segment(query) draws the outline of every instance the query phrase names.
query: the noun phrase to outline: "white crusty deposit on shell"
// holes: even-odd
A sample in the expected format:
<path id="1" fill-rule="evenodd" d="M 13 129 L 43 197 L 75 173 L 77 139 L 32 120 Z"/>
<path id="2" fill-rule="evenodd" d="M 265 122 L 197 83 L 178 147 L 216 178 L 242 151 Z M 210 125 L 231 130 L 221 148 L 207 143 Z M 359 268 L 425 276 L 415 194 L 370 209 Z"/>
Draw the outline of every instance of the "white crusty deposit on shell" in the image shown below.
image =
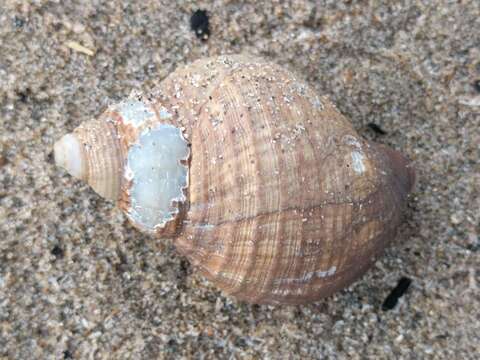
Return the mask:
<path id="1" fill-rule="evenodd" d="M 181 163 L 189 158 L 190 152 L 187 143 L 183 137 L 181 130 L 171 125 L 161 124 L 152 129 L 145 130 L 139 137 L 137 143 L 131 146 L 128 152 L 128 158 L 125 172 L 125 176 L 133 181 L 129 191 L 130 201 L 130 208 L 128 215 L 133 221 L 148 230 L 153 231 L 158 227 L 162 228 L 179 213 L 178 206 L 175 202 L 180 203 L 186 200 L 184 190 L 188 185 L 188 166 Z"/>
<path id="2" fill-rule="evenodd" d="M 153 111 L 142 101 L 135 99 L 128 99 L 116 105 L 115 104 L 115 109 L 120 115 L 124 123 L 132 125 L 135 127 L 139 127 L 147 120 L 155 115 Z"/>
<path id="3" fill-rule="evenodd" d="M 298 278 L 289 278 L 281 279 L 277 280 L 277 283 L 283 284 L 294 283 L 304 283 L 310 281 L 311 279 L 315 277 L 322 278 L 334 275 L 335 274 L 337 269 L 336 266 L 333 266 L 326 270 L 319 270 L 305 273 L 304 277 Z"/>
<path id="4" fill-rule="evenodd" d="M 345 135 L 343 138 L 344 143 L 355 148 L 351 153 L 352 166 L 354 171 L 358 174 L 363 174 L 366 170 L 366 166 L 364 162 L 365 156 L 362 150 L 362 144 L 358 139 L 351 135 Z"/>
<path id="5" fill-rule="evenodd" d="M 361 149 L 362 147 L 362 146 L 359 140 L 355 137 L 351 135 L 344 135 L 342 139 L 344 143 L 350 146 L 352 146 L 358 149 Z"/>
<path id="6" fill-rule="evenodd" d="M 364 159 L 364 154 L 358 151 L 353 151 L 351 154 L 353 170 L 358 174 L 360 174 L 364 173 L 366 169 L 365 165 L 363 161 Z"/>

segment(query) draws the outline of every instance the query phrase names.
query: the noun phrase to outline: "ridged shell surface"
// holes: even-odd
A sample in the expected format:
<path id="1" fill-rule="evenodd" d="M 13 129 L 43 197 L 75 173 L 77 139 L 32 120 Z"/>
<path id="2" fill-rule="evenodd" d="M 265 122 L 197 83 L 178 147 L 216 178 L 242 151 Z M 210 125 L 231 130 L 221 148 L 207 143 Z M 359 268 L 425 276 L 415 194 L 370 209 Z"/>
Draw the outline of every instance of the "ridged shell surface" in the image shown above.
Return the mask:
<path id="1" fill-rule="evenodd" d="M 391 166 L 390 150 L 368 143 L 359 137 L 351 125 L 326 98 L 319 98 L 310 87 L 279 66 L 256 59 L 240 56 L 202 60 L 172 74 L 159 89 L 162 106 L 179 109 L 178 124 L 186 128 L 191 144 L 189 204 L 180 235 L 176 241 L 177 247 L 208 278 L 228 294 L 255 303 L 303 303 L 313 301 L 347 285 L 364 273 L 394 235 L 410 185 L 409 180 L 399 183 L 408 176 L 403 158 L 396 159 L 398 170 Z"/>
<path id="2" fill-rule="evenodd" d="M 226 293 L 253 303 L 296 304 L 314 301 L 348 285 L 364 273 L 395 235 L 407 197 L 413 186 L 414 172 L 400 153 L 383 146 L 367 142 L 360 137 L 349 122 L 326 97 L 319 97 L 311 87 L 280 66 L 254 57 L 237 55 L 203 59 L 176 70 L 148 95 L 134 95 L 126 101 L 109 108 L 98 121 L 88 122 L 74 132 L 84 145 L 94 144 L 93 149 L 85 150 L 88 181 L 101 194 L 116 201 L 138 228 L 151 232 L 132 218 L 132 186 L 138 178 L 132 171 L 130 149 L 142 150 L 141 137 L 165 123 L 179 129 L 188 147 L 188 158 L 182 158 L 186 176 L 177 209 L 171 212 L 176 217 L 161 228 L 152 227 L 157 236 L 174 236 L 177 249 L 188 258 L 199 271 Z"/>
<path id="3" fill-rule="evenodd" d="M 122 180 L 125 154 L 125 148 L 118 141 L 118 130 L 114 123 L 101 119 L 95 119 L 84 123 L 77 128 L 74 133 L 82 144 L 89 144 L 82 148 L 85 161 L 83 165 L 82 178 L 85 181 L 99 194 L 105 198 L 112 200 L 117 199 L 120 193 Z M 103 150 L 108 149 L 108 151 Z"/>

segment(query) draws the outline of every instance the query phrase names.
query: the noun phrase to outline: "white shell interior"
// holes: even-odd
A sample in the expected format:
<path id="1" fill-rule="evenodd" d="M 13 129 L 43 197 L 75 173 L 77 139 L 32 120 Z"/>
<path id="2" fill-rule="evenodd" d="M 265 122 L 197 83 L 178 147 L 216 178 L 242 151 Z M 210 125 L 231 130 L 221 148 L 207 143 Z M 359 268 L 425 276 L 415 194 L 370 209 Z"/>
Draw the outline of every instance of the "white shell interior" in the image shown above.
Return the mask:
<path id="1" fill-rule="evenodd" d="M 129 215 L 133 221 L 145 228 L 153 231 L 157 227 L 162 227 L 178 213 L 178 209 L 174 202 L 182 202 L 186 200 L 183 191 L 188 185 L 188 166 L 181 163 L 181 160 L 187 160 L 189 156 L 188 144 L 183 137 L 180 129 L 168 124 L 161 124 L 154 128 L 144 131 L 139 137 L 138 142 L 129 149 L 126 173 L 127 178 L 133 181 L 130 191 L 130 198 L 131 206 Z"/>

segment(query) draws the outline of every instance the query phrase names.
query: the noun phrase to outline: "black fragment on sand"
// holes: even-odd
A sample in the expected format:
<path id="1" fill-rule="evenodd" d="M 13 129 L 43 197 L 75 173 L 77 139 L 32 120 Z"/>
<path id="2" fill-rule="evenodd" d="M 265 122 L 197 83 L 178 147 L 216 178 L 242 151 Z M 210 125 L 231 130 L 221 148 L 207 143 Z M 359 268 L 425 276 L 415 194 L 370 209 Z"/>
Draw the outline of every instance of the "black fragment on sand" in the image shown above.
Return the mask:
<path id="1" fill-rule="evenodd" d="M 190 24 L 191 30 L 195 32 L 196 36 L 203 41 L 207 40 L 210 34 L 209 25 L 209 20 L 208 16 L 207 11 L 203 10 L 196 10 L 192 15 L 190 19 Z"/>
<path id="2" fill-rule="evenodd" d="M 17 28 L 22 28 L 24 26 L 25 22 L 25 20 L 19 17 L 15 16 L 13 20 L 14 26 Z"/>
<path id="3" fill-rule="evenodd" d="M 378 125 L 374 123 L 371 122 L 367 124 L 367 125 L 371 130 L 378 134 L 382 135 L 386 135 L 388 133 L 384 130 Z"/>
<path id="4" fill-rule="evenodd" d="M 480 93 L 480 79 L 476 80 L 473 84 L 473 88 L 474 87 L 476 91 Z"/>
<path id="5" fill-rule="evenodd" d="M 56 245 L 52 248 L 51 253 L 51 254 L 55 256 L 58 259 L 60 259 L 64 257 L 64 250 L 62 248 L 57 245 Z"/>
<path id="6" fill-rule="evenodd" d="M 406 292 L 411 284 L 412 280 L 406 277 L 402 277 L 398 282 L 397 286 L 394 288 L 386 298 L 382 305 L 382 310 L 386 311 L 391 310 L 397 305 L 399 298 L 403 296 Z"/>

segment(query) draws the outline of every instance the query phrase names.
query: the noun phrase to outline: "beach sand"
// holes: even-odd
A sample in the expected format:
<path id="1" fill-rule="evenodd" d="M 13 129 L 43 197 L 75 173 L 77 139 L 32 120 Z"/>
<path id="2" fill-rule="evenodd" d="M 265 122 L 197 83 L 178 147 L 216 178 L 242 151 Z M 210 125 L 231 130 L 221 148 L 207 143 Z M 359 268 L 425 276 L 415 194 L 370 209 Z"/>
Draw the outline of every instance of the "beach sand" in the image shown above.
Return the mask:
<path id="1" fill-rule="evenodd" d="M 161 358 L 280 359 L 478 359 L 480 335 L 480 1 L 474 1 L 274 1 L 157 1 L 2 1 L 0 8 L 0 359 L 146 359 Z M 134 230 L 119 210 L 53 164 L 53 142 L 135 90 L 150 90 L 176 67 L 205 56 L 242 52 L 262 56 L 290 69 L 332 99 L 365 138 L 393 146 L 414 161 L 419 181 L 396 241 L 368 273 L 352 286 L 315 304 L 293 307 L 247 305 L 226 297 L 195 272 L 186 259 L 177 255 L 171 240 L 153 239 Z M 200 40 L 190 28 L 190 16 L 198 9 L 208 10 L 210 37 Z M 411 280 L 411 285 L 390 311 L 381 306 L 403 276 Z M 386 134 L 379 134 L 370 124 L 378 125 Z"/>

